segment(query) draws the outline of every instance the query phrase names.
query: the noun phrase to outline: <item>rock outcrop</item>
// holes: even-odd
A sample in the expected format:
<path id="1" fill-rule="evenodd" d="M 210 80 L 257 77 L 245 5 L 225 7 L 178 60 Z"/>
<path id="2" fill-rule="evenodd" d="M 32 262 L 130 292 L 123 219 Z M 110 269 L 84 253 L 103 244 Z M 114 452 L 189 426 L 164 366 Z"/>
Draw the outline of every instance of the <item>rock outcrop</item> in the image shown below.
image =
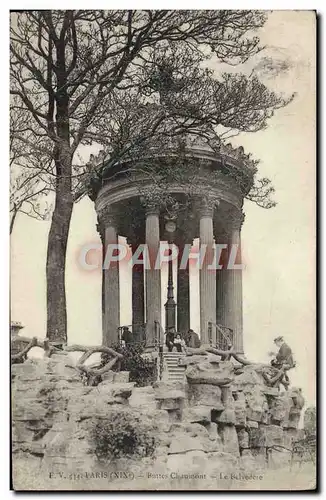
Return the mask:
<path id="1" fill-rule="evenodd" d="M 107 372 L 100 384 L 94 387 L 84 385 L 69 356 L 56 354 L 42 360 L 30 360 L 12 366 L 12 389 L 13 455 L 14 485 L 16 489 L 34 489 L 38 486 L 35 482 L 48 480 L 54 488 L 50 478 L 56 473 L 59 487 L 63 488 L 63 479 L 69 482 L 70 475 L 84 471 L 107 470 L 108 464 L 116 470 L 127 465 L 120 460 L 99 460 L 94 441 L 94 428 L 100 421 L 103 428 L 118 411 L 137 430 L 137 426 L 145 426 L 147 438 L 155 444 L 153 449 L 148 455 L 141 445 L 137 445 L 137 455 L 125 457 L 131 468 L 140 472 L 149 469 L 158 474 L 166 474 L 168 470 L 179 474 L 188 473 L 199 474 L 201 470 L 212 476 L 227 470 L 240 471 L 260 470 L 271 464 L 282 467 L 290 461 L 293 444 L 303 435 L 298 427 L 304 401 L 301 392 L 297 389 L 282 392 L 274 388 L 267 387 L 261 374 L 252 365 L 241 367 L 229 361 L 220 361 L 216 355 L 187 357 L 186 384 L 171 385 L 160 382 L 148 387 L 134 387 L 134 383 L 129 382 L 128 372 Z"/>

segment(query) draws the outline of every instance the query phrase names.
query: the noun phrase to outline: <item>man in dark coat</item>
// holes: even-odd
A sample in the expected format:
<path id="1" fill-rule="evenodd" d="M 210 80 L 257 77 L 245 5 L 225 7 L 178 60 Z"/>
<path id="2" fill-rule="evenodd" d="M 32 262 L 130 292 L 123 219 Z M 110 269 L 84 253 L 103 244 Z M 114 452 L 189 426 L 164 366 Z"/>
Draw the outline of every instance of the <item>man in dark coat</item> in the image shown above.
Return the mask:
<path id="1" fill-rule="evenodd" d="M 278 366 L 282 367 L 284 365 L 290 365 L 290 367 L 294 367 L 294 361 L 292 351 L 290 347 L 285 343 L 283 337 L 277 337 L 274 341 L 274 342 L 279 349 L 278 353 L 276 355 L 275 360 L 272 360 L 272 364 L 277 367 Z"/>
<path id="2" fill-rule="evenodd" d="M 125 345 L 129 345 L 132 341 L 132 334 L 128 327 L 126 326 L 123 327 L 122 335 L 122 339 L 125 343 Z"/>
<path id="3" fill-rule="evenodd" d="M 194 330 L 190 329 L 189 330 L 185 339 L 186 343 L 187 346 L 193 348 L 198 348 L 201 346 L 201 342 L 198 335 Z"/>
<path id="4" fill-rule="evenodd" d="M 294 367 L 295 365 L 291 348 L 285 343 L 283 337 L 280 336 L 274 339 L 274 342 L 279 349 L 279 350 L 274 359 L 271 360 L 271 365 L 276 368 L 279 369 L 283 368 L 287 370 Z M 285 378 L 288 383 L 289 379 L 286 373 Z"/>
<path id="5" fill-rule="evenodd" d="M 167 332 L 166 335 L 165 341 L 166 345 L 168 348 L 169 352 L 172 352 L 174 345 L 174 341 L 176 333 L 174 327 L 170 327 Z"/>

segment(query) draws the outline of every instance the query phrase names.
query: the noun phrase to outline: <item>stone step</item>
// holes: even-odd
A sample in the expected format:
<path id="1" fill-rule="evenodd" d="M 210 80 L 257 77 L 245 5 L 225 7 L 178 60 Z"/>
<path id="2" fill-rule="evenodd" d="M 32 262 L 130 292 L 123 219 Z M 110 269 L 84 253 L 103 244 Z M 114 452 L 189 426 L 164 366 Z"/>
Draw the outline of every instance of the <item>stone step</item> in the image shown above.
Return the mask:
<path id="1" fill-rule="evenodd" d="M 166 352 L 162 354 L 164 355 L 162 356 L 167 357 L 185 357 L 185 354 L 178 352 Z"/>
<path id="2" fill-rule="evenodd" d="M 168 381 L 175 382 L 183 382 L 184 380 L 184 376 L 181 377 L 180 375 L 179 377 L 171 376 L 169 374 Z"/>
<path id="3" fill-rule="evenodd" d="M 165 352 L 163 355 L 166 368 L 167 378 L 169 382 L 176 383 L 185 382 L 185 366 L 179 364 L 179 359 L 183 360 L 186 356 L 182 353 L 176 352 Z"/>

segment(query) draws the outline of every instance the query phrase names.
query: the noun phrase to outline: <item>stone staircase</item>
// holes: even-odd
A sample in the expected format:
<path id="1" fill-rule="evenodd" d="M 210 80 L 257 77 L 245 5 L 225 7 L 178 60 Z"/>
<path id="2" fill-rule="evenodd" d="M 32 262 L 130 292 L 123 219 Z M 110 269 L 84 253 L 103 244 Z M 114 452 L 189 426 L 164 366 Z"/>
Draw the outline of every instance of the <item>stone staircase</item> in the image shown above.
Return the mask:
<path id="1" fill-rule="evenodd" d="M 185 359 L 185 353 L 173 352 L 163 352 L 165 371 L 164 377 L 166 381 L 171 382 L 178 382 L 185 383 L 185 366 L 179 366 L 179 359 Z"/>

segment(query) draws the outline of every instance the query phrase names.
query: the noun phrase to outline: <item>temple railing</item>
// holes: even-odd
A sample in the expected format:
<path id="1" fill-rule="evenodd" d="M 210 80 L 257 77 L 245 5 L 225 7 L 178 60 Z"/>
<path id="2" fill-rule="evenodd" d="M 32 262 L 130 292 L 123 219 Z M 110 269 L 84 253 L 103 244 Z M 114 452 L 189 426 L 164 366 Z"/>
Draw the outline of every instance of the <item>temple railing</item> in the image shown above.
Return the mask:
<path id="1" fill-rule="evenodd" d="M 118 327 L 118 343 L 121 347 L 122 346 L 124 341 L 122 337 L 123 337 L 123 329 L 127 327 L 129 329 L 131 329 L 132 339 L 127 343 L 135 345 L 144 344 L 146 340 L 145 335 L 145 323 L 144 325 L 140 325 L 138 326 L 139 330 L 137 333 L 136 341 L 134 337 L 136 333 L 132 330 L 133 326 L 134 325 L 122 325 Z"/>
<path id="2" fill-rule="evenodd" d="M 154 322 L 155 326 L 155 347 L 158 351 L 157 366 L 158 381 L 163 379 L 164 365 L 164 356 L 163 352 L 164 340 L 164 331 L 159 321 L 155 320 Z"/>
<path id="3" fill-rule="evenodd" d="M 233 345 L 233 341 L 234 337 L 232 329 L 223 325 L 219 325 L 211 321 L 208 324 L 208 336 L 210 345 L 215 345 L 218 349 L 223 350 L 229 350 Z M 213 340 L 213 332 L 214 328 L 216 335 L 216 344 Z"/>

